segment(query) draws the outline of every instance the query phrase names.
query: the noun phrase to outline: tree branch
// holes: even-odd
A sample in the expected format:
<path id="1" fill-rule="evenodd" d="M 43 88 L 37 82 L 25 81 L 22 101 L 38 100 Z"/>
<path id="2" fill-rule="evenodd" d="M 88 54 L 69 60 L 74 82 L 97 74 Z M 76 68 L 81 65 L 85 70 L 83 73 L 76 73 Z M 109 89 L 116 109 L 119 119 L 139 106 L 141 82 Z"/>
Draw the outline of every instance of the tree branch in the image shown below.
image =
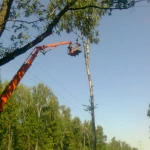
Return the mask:
<path id="1" fill-rule="evenodd" d="M 40 19 L 33 21 L 30 22 L 21 20 L 7 20 L 8 23 L 8 21 L 12 22 L 16 22 L 30 24 L 35 23 L 40 21 L 40 22 L 45 20 L 47 18 L 40 18 Z M 2 24 L 0 24 L 0 27 L 4 25 Z"/>
<path id="2" fill-rule="evenodd" d="M 69 10 L 80 10 L 88 8 L 95 8 L 103 10 L 107 10 L 112 9 L 110 10 L 124 9 L 128 9 L 134 6 L 134 4 L 142 1 L 146 1 L 144 0 L 136 0 L 138 1 L 133 1 L 127 4 L 129 5 L 126 7 L 110 7 L 106 8 L 108 7 L 104 7 L 93 5 L 89 5 L 77 8 L 69 8 Z"/>
<path id="3" fill-rule="evenodd" d="M 0 26 L 0 38 L 3 33 L 5 29 L 6 23 L 9 17 L 11 7 L 14 0 L 3 0 L 2 6 L 0 12 L 0 23 L 4 25 Z"/>
<path id="4" fill-rule="evenodd" d="M 24 53 L 31 48 L 40 42 L 45 38 L 51 34 L 52 34 L 52 31 L 53 29 L 58 23 L 61 18 L 69 9 L 77 0 L 75 0 L 72 2 L 67 4 L 64 8 L 55 18 L 51 24 L 50 23 L 47 29 L 44 33 L 39 36 L 34 40 L 23 47 L 19 49 L 17 49 L 11 53 L 8 54 L 4 57 L 0 59 L 0 66 L 1 66 L 7 63 L 12 60 L 16 57 Z"/>
<path id="5" fill-rule="evenodd" d="M 21 20 L 17 20 L 9 19 L 4 22 L 1 24 L 0 23 L 0 27 L 4 25 L 3 24 L 9 21 L 12 22 L 17 22 L 22 23 L 31 24 L 41 21 L 39 22 L 44 21 L 47 19 L 42 17 L 41 17 L 37 20 L 33 21 L 30 22 Z M 55 8 L 54 10 L 51 14 L 51 15 L 55 12 Z"/>

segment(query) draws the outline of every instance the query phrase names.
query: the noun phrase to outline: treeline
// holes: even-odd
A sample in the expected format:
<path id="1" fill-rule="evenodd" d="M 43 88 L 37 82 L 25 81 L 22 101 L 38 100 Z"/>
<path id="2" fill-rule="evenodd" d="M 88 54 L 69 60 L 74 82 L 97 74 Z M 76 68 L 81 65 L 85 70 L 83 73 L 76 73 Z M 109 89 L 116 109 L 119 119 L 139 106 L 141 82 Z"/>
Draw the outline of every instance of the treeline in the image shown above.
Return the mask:
<path id="1" fill-rule="evenodd" d="M 90 121 L 81 122 L 81 120 L 77 117 L 71 118 L 71 109 L 63 105 L 60 106 L 57 98 L 48 87 L 42 84 L 37 84 L 39 85 L 29 88 L 22 84 L 20 84 L 17 89 L 9 100 L 5 106 L 3 111 L 0 116 L 0 150 L 92 150 L 92 140 L 91 125 Z M 138 150 L 135 148 L 133 148 L 124 142 L 118 141 L 114 138 L 112 138 L 111 142 L 107 144 L 107 136 L 103 133 L 103 129 L 100 125 L 96 127 L 97 139 L 97 150 Z M 0 86 L 0 93 L 5 88 L 6 83 L 2 83 Z"/>

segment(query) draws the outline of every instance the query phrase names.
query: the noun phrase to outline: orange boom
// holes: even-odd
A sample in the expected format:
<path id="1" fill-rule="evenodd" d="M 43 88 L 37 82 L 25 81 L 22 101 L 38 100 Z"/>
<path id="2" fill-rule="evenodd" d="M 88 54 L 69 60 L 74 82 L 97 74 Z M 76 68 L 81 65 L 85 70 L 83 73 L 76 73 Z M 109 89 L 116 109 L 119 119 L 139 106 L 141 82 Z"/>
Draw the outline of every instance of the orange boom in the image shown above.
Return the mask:
<path id="1" fill-rule="evenodd" d="M 13 92 L 17 87 L 17 86 L 29 68 L 39 52 L 41 51 L 44 55 L 47 51 L 45 50 L 48 48 L 51 50 L 56 47 L 62 45 L 68 44 L 69 45 L 68 48 L 69 52 L 68 50 L 68 55 L 72 56 L 76 56 L 77 55 L 81 52 L 80 47 L 80 45 L 77 40 L 77 43 L 76 41 L 75 48 L 73 48 L 72 43 L 73 42 L 68 41 L 66 42 L 61 42 L 53 44 L 43 45 L 44 46 L 39 46 L 34 49 L 33 50 L 20 68 L 17 72 L 13 78 L 7 86 L 0 96 L 0 112 L 4 111 L 3 110 L 3 108 L 7 101 L 9 99 Z"/>

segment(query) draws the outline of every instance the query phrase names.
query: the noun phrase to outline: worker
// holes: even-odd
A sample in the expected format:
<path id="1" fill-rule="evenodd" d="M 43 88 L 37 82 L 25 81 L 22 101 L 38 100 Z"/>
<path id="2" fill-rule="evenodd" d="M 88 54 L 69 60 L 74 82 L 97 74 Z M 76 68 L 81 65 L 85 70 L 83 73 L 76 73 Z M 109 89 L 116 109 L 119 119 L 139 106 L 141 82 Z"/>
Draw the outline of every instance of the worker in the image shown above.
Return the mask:
<path id="1" fill-rule="evenodd" d="M 68 54 L 70 55 L 74 52 L 73 51 L 72 43 L 70 43 L 68 48 L 69 50 Z"/>

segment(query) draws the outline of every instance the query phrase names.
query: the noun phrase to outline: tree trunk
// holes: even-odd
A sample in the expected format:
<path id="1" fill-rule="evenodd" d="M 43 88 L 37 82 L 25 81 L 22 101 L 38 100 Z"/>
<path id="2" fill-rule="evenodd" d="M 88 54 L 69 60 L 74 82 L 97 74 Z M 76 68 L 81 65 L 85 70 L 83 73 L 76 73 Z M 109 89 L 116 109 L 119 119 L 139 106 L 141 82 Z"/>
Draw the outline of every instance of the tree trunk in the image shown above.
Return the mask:
<path id="1" fill-rule="evenodd" d="M 8 18 L 9 18 L 11 6 L 12 6 L 13 0 L 3 0 L 2 6 L 0 10 L 0 38 L 1 36 L 2 35 L 4 30 L 5 30 L 5 26 Z"/>
<path id="2" fill-rule="evenodd" d="M 94 106 L 94 99 L 93 88 L 91 76 L 90 72 L 89 61 L 89 57 L 90 51 L 89 46 L 90 44 L 89 39 L 87 43 L 85 47 L 84 45 L 84 52 L 85 62 L 87 74 L 89 83 L 90 95 L 90 104 L 91 104 L 90 108 L 92 123 L 92 134 L 93 132 L 92 136 L 93 146 L 93 150 L 96 150 L 96 136 L 95 121 Z"/>
<path id="3" fill-rule="evenodd" d="M 9 132 L 8 135 L 9 133 L 8 138 L 8 150 L 11 150 L 12 137 L 11 129 L 11 125 L 9 123 L 9 130 L 8 128 Z"/>
<path id="4" fill-rule="evenodd" d="M 30 135 L 28 133 L 28 150 L 30 150 Z"/>
<path id="5" fill-rule="evenodd" d="M 35 150 L 38 150 L 38 137 L 37 139 L 35 147 Z"/>

